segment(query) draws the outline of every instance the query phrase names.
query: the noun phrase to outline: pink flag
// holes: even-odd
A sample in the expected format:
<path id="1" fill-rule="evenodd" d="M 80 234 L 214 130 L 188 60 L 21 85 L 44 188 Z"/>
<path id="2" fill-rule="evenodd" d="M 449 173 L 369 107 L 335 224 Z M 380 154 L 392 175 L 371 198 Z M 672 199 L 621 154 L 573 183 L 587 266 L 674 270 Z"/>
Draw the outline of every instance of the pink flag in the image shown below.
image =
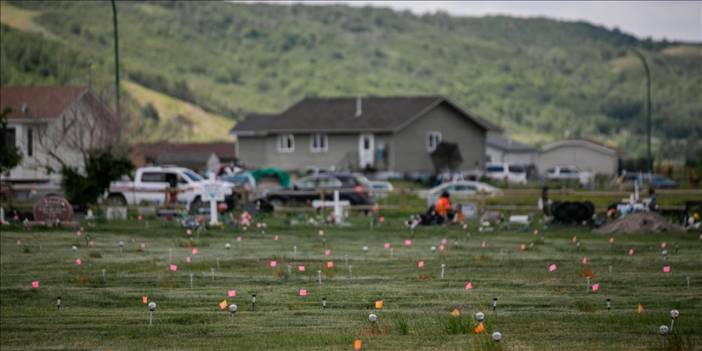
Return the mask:
<path id="1" fill-rule="evenodd" d="M 384 223 L 385 219 L 385 217 L 383 216 L 381 216 L 378 218 L 379 222 L 380 223 Z"/>
<path id="2" fill-rule="evenodd" d="M 275 235 L 273 238 L 274 242 L 275 241 L 279 240 L 279 235 Z"/>
<path id="3" fill-rule="evenodd" d="M 587 257 L 583 257 L 581 260 L 581 261 L 583 265 L 587 265 L 589 262 L 588 258 Z"/>
<path id="4" fill-rule="evenodd" d="M 141 242 L 140 247 L 142 250 L 146 249 L 146 243 L 142 243 Z"/>
<path id="5" fill-rule="evenodd" d="M 614 241 L 614 237 L 610 237 L 609 239 L 609 243 L 612 244 L 613 244 L 615 240 Z"/>
<path id="6" fill-rule="evenodd" d="M 520 250 L 523 251 L 527 250 L 526 249 L 526 245 L 525 244 L 521 244 L 520 246 Z"/>
<path id="7" fill-rule="evenodd" d="M 22 241 L 18 239 L 16 242 L 17 245 L 21 245 L 22 243 Z"/>
<path id="8" fill-rule="evenodd" d="M 660 245 L 661 249 L 665 249 L 667 246 L 667 242 L 663 241 Z"/>
<path id="9" fill-rule="evenodd" d="M 599 290 L 600 286 L 600 284 L 598 283 L 594 283 L 596 284 L 593 284 L 591 288 L 592 290 L 592 292 L 597 292 Z"/>
<path id="10" fill-rule="evenodd" d="M 229 290 L 228 293 L 228 297 L 236 297 L 237 294 L 236 290 Z"/>
<path id="11" fill-rule="evenodd" d="M 80 266 L 82 264 L 82 260 L 80 258 L 76 258 L 75 263 Z"/>
<path id="12" fill-rule="evenodd" d="M 186 258 L 186 262 L 189 263 L 191 263 L 192 259 L 190 256 L 187 256 Z"/>
<path id="13" fill-rule="evenodd" d="M 469 290 L 473 289 L 473 286 L 472 281 L 468 281 L 465 285 L 464 290 Z"/>
<path id="14" fill-rule="evenodd" d="M 325 234 L 324 230 L 322 229 L 320 229 L 318 233 L 319 233 L 319 236 L 324 236 Z"/>
<path id="15" fill-rule="evenodd" d="M 671 271 L 671 267 L 668 265 L 663 266 L 663 269 L 662 269 L 664 273 L 670 273 Z"/>
<path id="16" fill-rule="evenodd" d="M 330 249 L 326 249 L 324 252 L 325 257 L 326 256 L 330 256 L 331 255 L 331 251 Z"/>
<path id="17" fill-rule="evenodd" d="M 553 272 L 557 270 L 557 265 L 554 263 L 553 263 L 549 265 L 548 270 L 549 272 Z"/>
<path id="18" fill-rule="evenodd" d="M 386 243 L 388 242 L 384 243 L 384 249 L 389 249 L 391 247 L 390 243 Z"/>
<path id="19" fill-rule="evenodd" d="M 575 243 L 577 240 L 577 236 L 574 235 L 571 239 L 572 243 Z"/>
<path id="20" fill-rule="evenodd" d="M 186 232 L 186 233 L 188 236 L 192 235 L 192 230 L 190 229 L 189 228 Z"/>
<path id="21" fill-rule="evenodd" d="M 333 261 L 327 261 L 326 266 L 328 268 L 333 268 L 334 266 L 334 265 Z"/>
<path id="22" fill-rule="evenodd" d="M 538 229 L 534 229 L 533 231 L 533 235 L 538 235 L 539 234 L 539 230 Z"/>
<path id="23" fill-rule="evenodd" d="M 440 249 L 438 250 L 442 252 L 446 249 L 445 248 L 444 244 L 440 244 L 438 248 Z"/>
<path id="24" fill-rule="evenodd" d="M 307 289 L 303 288 L 302 287 L 299 291 L 299 296 L 303 296 L 301 297 L 307 296 L 308 292 Z"/>
<path id="25" fill-rule="evenodd" d="M 421 259 L 418 263 L 418 268 L 423 268 L 424 266 L 424 261 L 422 260 Z"/>
<path id="26" fill-rule="evenodd" d="M 481 243 L 481 247 L 483 248 L 487 247 L 487 243 L 486 241 L 482 241 Z"/>
<path id="27" fill-rule="evenodd" d="M 633 256 L 635 253 L 635 249 L 631 248 L 628 251 L 628 255 L 631 256 Z"/>
<path id="28" fill-rule="evenodd" d="M 32 281 L 31 286 L 36 289 L 39 288 L 40 284 L 40 283 L 37 279 L 36 281 Z"/>
<path id="29" fill-rule="evenodd" d="M 192 248 L 191 252 L 193 256 L 194 255 L 197 255 L 199 251 L 198 248 Z"/>
<path id="30" fill-rule="evenodd" d="M 273 268 L 277 267 L 277 261 L 275 260 L 271 260 L 270 263 L 270 267 Z"/>
<path id="31" fill-rule="evenodd" d="M 404 245 L 406 246 L 410 246 L 412 245 L 412 241 L 413 240 L 408 239 L 404 240 Z"/>
<path id="32" fill-rule="evenodd" d="M 446 243 L 447 245 L 447 240 L 446 238 L 442 238 L 441 240 L 441 244 L 445 245 Z"/>
<path id="33" fill-rule="evenodd" d="M 170 264 L 169 269 L 174 272 L 177 271 L 178 268 L 177 265 L 173 264 Z"/>
<path id="34" fill-rule="evenodd" d="M 242 236 L 237 236 L 236 239 L 238 241 L 242 241 Z"/>
<path id="35" fill-rule="evenodd" d="M 305 266 L 303 265 L 299 265 L 298 267 L 298 271 L 301 272 L 305 272 Z"/>

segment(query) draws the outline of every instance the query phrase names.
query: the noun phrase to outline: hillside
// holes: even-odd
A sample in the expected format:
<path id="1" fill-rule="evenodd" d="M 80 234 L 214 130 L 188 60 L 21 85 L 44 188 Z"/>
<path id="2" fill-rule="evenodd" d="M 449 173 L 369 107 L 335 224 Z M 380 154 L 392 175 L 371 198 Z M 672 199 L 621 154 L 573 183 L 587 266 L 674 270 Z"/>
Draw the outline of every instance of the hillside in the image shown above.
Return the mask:
<path id="1" fill-rule="evenodd" d="M 321 95 L 443 94 L 473 112 L 500 125 L 519 140 L 539 144 L 569 135 L 594 137 L 617 146 L 634 156 L 643 154 L 645 89 L 642 65 L 627 48 L 639 48 L 650 61 L 653 85 L 654 149 L 660 158 L 681 158 L 689 141 L 702 134 L 702 103 L 702 49 L 697 45 L 639 40 L 633 36 L 584 23 L 504 17 L 458 18 L 442 14 L 419 16 L 370 7 L 322 6 L 174 2 L 118 3 L 123 73 L 131 82 L 201 107 L 206 111 L 237 119 L 249 112 L 278 112 L 304 96 Z M 10 9 L 24 16 L 2 16 L 3 23 L 20 30 L 37 32 L 63 49 L 77 51 L 77 57 L 93 60 L 91 77 L 108 92 L 112 64 L 112 13 L 109 3 L 47 2 L 2 2 L 3 14 Z M 51 74 L 42 76 L 12 68 L 2 73 L 2 84 L 55 79 Z M 6 52 L 29 43 L 5 39 L 24 32 L 8 31 L 3 34 L 3 68 L 21 66 L 21 59 L 8 58 Z M 128 89 L 133 96 L 129 104 L 134 119 L 146 118 L 144 90 Z M 70 76 L 61 70 L 68 80 L 85 82 L 89 75 L 83 67 Z"/>

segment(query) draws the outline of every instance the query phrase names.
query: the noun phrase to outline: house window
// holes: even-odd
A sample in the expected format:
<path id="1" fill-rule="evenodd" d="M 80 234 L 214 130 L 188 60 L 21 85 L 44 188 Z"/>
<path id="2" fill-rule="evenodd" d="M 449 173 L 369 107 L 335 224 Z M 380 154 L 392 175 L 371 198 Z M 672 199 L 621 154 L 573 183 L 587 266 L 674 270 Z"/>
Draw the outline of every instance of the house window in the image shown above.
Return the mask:
<path id="1" fill-rule="evenodd" d="M 432 131 L 427 133 L 427 142 L 426 144 L 428 153 L 429 152 L 433 152 L 441 141 L 442 141 L 442 137 L 441 133 L 436 131 Z"/>
<path id="2" fill-rule="evenodd" d="M 31 127 L 27 129 L 27 156 L 29 157 L 33 156 L 33 130 Z"/>
<path id="3" fill-rule="evenodd" d="M 326 152 L 328 149 L 328 139 L 326 134 L 313 134 L 311 137 L 311 152 L 315 153 Z"/>
<path id="4" fill-rule="evenodd" d="M 294 152 L 294 136 L 291 134 L 283 134 L 285 135 L 280 135 L 278 138 L 278 151 L 284 153 L 289 153 Z"/>
<path id="5" fill-rule="evenodd" d="M 6 128 L 1 131 L 4 133 L 2 141 L 3 141 L 3 145 L 0 145 L 4 148 L 10 149 L 16 146 L 16 139 L 15 128 Z"/>

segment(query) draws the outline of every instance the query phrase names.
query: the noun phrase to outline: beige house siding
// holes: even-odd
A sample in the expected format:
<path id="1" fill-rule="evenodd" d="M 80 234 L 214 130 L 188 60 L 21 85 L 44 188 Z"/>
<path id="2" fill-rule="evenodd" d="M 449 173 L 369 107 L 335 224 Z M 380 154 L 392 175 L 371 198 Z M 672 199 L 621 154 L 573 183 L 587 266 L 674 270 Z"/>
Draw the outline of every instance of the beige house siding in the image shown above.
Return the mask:
<path id="1" fill-rule="evenodd" d="M 616 175 L 618 164 L 618 159 L 616 155 L 583 146 L 571 145 L 563 145 L 544 151 L 539 155 L 538 168 L 540 173 L 545 173 L 547 169 L 555 166 L 564 165 L 573 165 L 582 170 L 604 175 Z"/>
<path id="2" fill-rule="evenodd" d="M 410 124 L 404 129 L 394 135 L 394 170 L 402 172 L 417 171 L 433 172 L 434 168 L 426 145 L 428 132 L 437 131 L 441 133 L 443 142 L 457 143 L 464 161 L 459 168 L 465 170 L 483 169 L 485 164 L 485 157 L 486 151 L 485 140 L 486 132 L 476 124 L 462 116 L 456 111 L 445 104 L 441 104 Z"/>

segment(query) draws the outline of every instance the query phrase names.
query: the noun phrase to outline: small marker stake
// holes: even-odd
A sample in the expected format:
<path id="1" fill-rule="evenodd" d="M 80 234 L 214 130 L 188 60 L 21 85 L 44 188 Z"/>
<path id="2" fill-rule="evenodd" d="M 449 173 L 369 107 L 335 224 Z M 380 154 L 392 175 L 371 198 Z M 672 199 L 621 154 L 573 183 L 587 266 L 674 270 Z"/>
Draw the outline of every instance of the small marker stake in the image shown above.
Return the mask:
<path id="1" fill-rule="evenodd" d="M 611 298 L 607 298 L 606 301 L 606 306 L 608 311 L 611 311 Z"/>
<path id="2" fill-rule="evenodd" d="M 216 263 L 217 269 L 220 269 L 220 258 L 218 257 L 216 257 Z"/>
<path id="3" fill-rule="evenodd" d="M 443 264 L 442 262 L 441 267 L 441 279 L 444 279 L 445 274 L 445 270 L 446 264 Z"/>
<path id="4" fill-rule="evenodd" d="M 215 269 L 213 268 L 211 268 L 211 277 L 212 281 L 214 281 L 215 275 Z"/>
<path id="5" fill-rule="evenodd" d="M 191 273 L 189 274 L 190 282 L 190 287 L 192 290 L 193 286 L 193 277 L 194 277 L 193 273 Z"/>
<path id="6" fill-rule="evenodd" d="M 690 287 L 690 276 L 686 276 L 686 281 L 688 290 Z"/>
<path id="7" fill-rule="evenodd" d="M 345 265 L 348 266 L 348 254 L 345 254 Z"/>
<path id="8" fill-rule="evenodd" d="M 320 286 L 322 283 L 321 270 L 319 270 L 317 271 L 318 275 L 318 282 Z"/>
<path id="9" fill-rule="evenodd" d="M 251 300 L 252 306 L 252 311 L 255 311 L 256 299 L 256 294 L 252 294 L 251 296 L 252 296 Z"/>
<path id="10" fill-rule="evenodd" d="M 610 265 L 609 264 L 608 269 L 609 274 L 612 274 L 613 268 L 613 267 L 614 266 Z"/>
<path id="11" fill-rule="evenodd" d="M 149 325 L 151 326 L 153 322 L 153 314 L 155 311 L 157 306 L 155 302 L 151 301 L 153 302 L 149 302 L 147 306 L 148 306 L 149 314 Z"/>
<path id="12" fill-rule="evenodd" d="M 61 310 L 62 300 L 61 296 L 58 296 L 56 302 L 57 310 Z"/>
<path id="13" fill-rule="evenodd" d="M 497 301 L 498 300 L 496 296 L 495 298 L 494 296 L 492 304 L 492 309 L 494 313 L 496 311 Z"/>
<path id="14" fill-rule="evenodd" d="M 589 292 L 590 290 L 591 280 L 590 282 L 591 278 L 589 277 L 590 276 L 586 277 L 587 283 L 586 288 L 586 292 Z"/>
<path id="15" fill-rule="evenodd" d="M 352 270 L 353 266 L 351 265 L 349 265 L 348 268 L 349 274 L 349 278 L 353 277 L 352 276 Z"/>
<path id="16" fill-rule="evenodd" d="M 102 269 L 102 278 L 103 282 L 106 282 L 106 269 Z"/>
<path id="17" fill-rule="evenodd" d="M 390 256 L 393 257 L 394 257 L 394 248 L 390 248 Z"/>
<path id="18" fill-rule="evenodd" d="M 297 253 L 297 247 L 295 244 L 293 247 L 293 256 L 296 257 Z"/>
<path id="19" fill-rule="evenodd" d="M 322 309 L 325 310 L 326 308 L 326 306 L 327 302 L 326 297 L 322 297 Z"/>

